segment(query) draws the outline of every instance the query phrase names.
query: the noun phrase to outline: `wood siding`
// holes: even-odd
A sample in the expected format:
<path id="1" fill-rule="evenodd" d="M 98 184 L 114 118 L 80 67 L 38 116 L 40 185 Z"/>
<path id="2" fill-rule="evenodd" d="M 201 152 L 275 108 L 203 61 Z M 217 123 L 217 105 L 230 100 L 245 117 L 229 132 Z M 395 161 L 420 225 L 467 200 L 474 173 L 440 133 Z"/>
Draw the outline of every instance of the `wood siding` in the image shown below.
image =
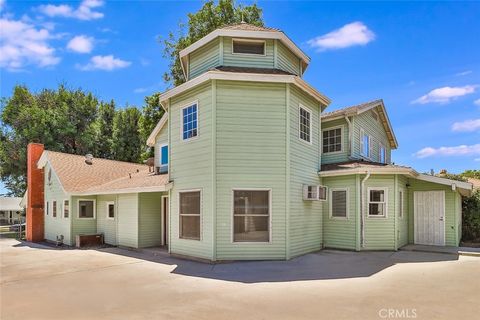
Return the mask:
<path id="1" fill-rule="evenodd" d="M 288 72 L 297 75 L 301 76 L 300 71 L 300 59 L 287 48 L 282 42 L 277 40 L 276 42 L 277 50 L 276 49 L 277 54 L 276 58 L 277 62 L 277 68 Z"/>
<path id="2" fill-rule="evenodd" d="M 97 208 L 97 233 L 104 233 L 104 240 L 106 244 L 113 245 L 117 245 L 117 235 L 118 205 L 115 195 L 99 195 L 96 202 Z M 107 203 L 114 202 L 115 210 L 115 218 L 113 219 L 108 218 L 108 212 Z"/>
<path id="3" fill-rule="evenodd" d="M 403 246 L 408 244 L 408 223 L 409 201 L 409 190 L 406 186 L 409 180 L 404 176 L 398 174 L 397 189 L 397 194 L 401 189 L 403 192 L 403 202 L 404 200 L 403 209 L 403 217 L 400 217 L 400 211 L 399 213 L 400 205 L 400 198 L 398 195 L 397 207 L 398 211 L 397 216 L 398 216 L 397 223 L 398 227 L 397 228 L 397 247 L 399 248 Z"/>
<path id="4" fill-rule="evenodd" d="M 72 211 L 71 209 L 72 219 L 72 240 L 74 245 L 75 241 L 77 235 L 84 234 L 93 234 L 97 233 L 97 223 L 96 219 L 86 218 L 78 218 L 78 208 L 79 200 L 95 200 L 96 202 L 97 196 L 73 196 L 71 203 Z"/>
<path id="5" fill-rule="evenodd" d="M 357 116 L 353 117 L 353 137 L 354 141 L 353 154 L 352 152 L 353 157 L 360 159 L 360 158 L 364 158 L 361 154 L 361 139 L 360 132 L 362 128 L 365 132 L 365 133 L 371 136 L 372 150 L 371 157 L 366 160 L 375 162 L 379 162 L 379 143 L 381 143 L 385 146 L 386 150 L 386 162 L 389 163 L 391 162 L 391 149 L 386 132 L 379 118 L 377 122 L 372 115 L 372 111 L 367 111 Z"/>
<path id="6" fill-rule="evenodd" d="M 161 165 L 161 146 L 165 144 L 168 144 L 168 122 L 167 122 L 160 131 L 157 136 L 155 140 L 154 153 L 154 159 L 155 167 L 160 167 Z"/>
<path id="7" fill-rule="evenodd" d="M 161 205 L 161 199 L 162 193 L 139 193 L 139 229 L 138 233 L 139 239 L 139 247 L 149 247 L 161 245 Z"/>
<path id="8" fill-rule="evenodd" d="M 220 53 L 219 38 L 216 38 L 204 46 L 193 52 L 189 56 L 189 79 L 191 79 L 202 74 L 210 69 L 221 65 L 220 57 Z"/>
<path id="9" fill-rule="evenodd" d="M 266 51 L 264 56 L 262 55 L 232 54 L 232 38 L 228 37 L 223 37 L 223 61 L 222 65 L 226 66 L 245 67 L 268 68 L 274 68 L 274 49 L 273 40 L 266 40 Z"/>
<path id="10" fill-rule="evenodd" d="M 349 138 L 348 140 L 349 128 L 347 122 L 343 119 L 336 119 L 338 120 L 326 121 L 322 122 L 322 131 L 330 128 L 339 127 L 339 125 L 342 129 L 342 151 L 340 152 L 323 153 L 323 132 L 321 138 L 321 149 L 322 153 L 321 156 L 321 160 L 322 164 L 328 164 L 335 163 L 344 162 L 349 160 L 349 156 L 348 154 L 350 146 L 349 145 Z"/>
<path id="11" fill-rule="evenodd" d="M 118 195 L 117 199 L 118 203 L 118 207 L 117 211 L 118 219 L 117 223 L 118 225 L 118 245 L 127 247 L 138 248 L 138 237 L 139 239 L 138 230 L 138 194 L 133 193 L 131 194 L 122 194 Z"/>

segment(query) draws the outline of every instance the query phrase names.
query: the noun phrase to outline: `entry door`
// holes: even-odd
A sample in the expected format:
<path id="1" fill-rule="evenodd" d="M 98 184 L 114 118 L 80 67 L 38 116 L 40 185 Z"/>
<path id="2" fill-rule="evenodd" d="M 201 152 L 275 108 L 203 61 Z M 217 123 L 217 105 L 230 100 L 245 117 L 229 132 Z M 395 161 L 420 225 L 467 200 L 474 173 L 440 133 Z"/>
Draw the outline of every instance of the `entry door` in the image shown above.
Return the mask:
<path id="1" fill-rule="evenodd" d="M 417 244 L 430 245 L 445 245 L 445 195 L 444 191 L 416 191 L 414 194 L 414 215 L 415 243 Z"/>
<path id="2" fill-rule="evenodd" d="M 163 196 L 162 199 L 162 222 L 163 220 L 162 229 L 162 233 L 163 237 L 162 241 L 163 245 L 168 245 L 169 233 L 168 235 L 169 225 L 169 197 L 167 196 Z"/>

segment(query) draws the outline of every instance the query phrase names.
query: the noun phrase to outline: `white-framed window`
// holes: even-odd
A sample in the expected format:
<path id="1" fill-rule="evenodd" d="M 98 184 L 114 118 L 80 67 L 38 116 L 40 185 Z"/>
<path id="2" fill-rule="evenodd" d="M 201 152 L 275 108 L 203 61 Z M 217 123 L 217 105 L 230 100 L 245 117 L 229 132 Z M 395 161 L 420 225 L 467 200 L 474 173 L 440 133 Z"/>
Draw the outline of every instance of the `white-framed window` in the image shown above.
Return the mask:
<path id="1" fill-rule="evenodd" d="M 403 218 L 404 216 L 404 191 L 405 190 L 401 189 L 399 191 L 399 218 Z"/>
<path id="2" fill-rule="evenodd" d="M 256 189 L 248 190 L 240 189 L 238 190 L 233 190 L 233 242 L 270 242 L 270 226 L 271 204 L 271 189 Z"/>
<path id="3" fill-rule="evenodd" d="M 49 203 L 49 201 L 46 201 L 45 204 L 45 213 L 48 217 L 49 213 L 49 206 L 50 208 Z"/>
<path id="4" fill-rule="evenodd" d="M 311 112 L 305 107 L 301 105 L 299 107 L 299 135 L 300 139 L 306 142 L 311 144 L 312 131 L 311 122 Z"/>
<path id="5" fill-rule="evenodd" d="M 368 217 L 387 217 L 387 188 L 368 188 Z"/>
<path id="6" fill-rule="evenodd" d="M 158 162 L 160 166 L 158 170 L 159 170 L 159 173 L 167 173 L 168 171 L 168 160 L 169 156 L 168 151 L 168 144 L 161 144 L 163 145 L 158 145 L 158 152 L 157 154 L 158 158 Z"/>
<path id="7" fill-rule="evenodd" d="M 95 219 L 96 215 L 96 201 L 91 199 L 79 199 L 78 202 L 78 212 L 77 214 L 79 219 Z"/>
<path id="8" fill-rule="evenodd" d="M 343 143 L 342 139 L 343 135 L 343 126 L 339 126 L 339 127 L 330 128 L 328 129 L 322 130 L 322 152 L 325 153 L 331 153 L 342 152 L 343 148 Z"/>
<path id="9" fill-rule="evenodd" d="M 379 143 L 379 162 L 382 163 L 386 163 L 386 147 L 381 143 Z"/>
<path id="10" fill-rule="evenodd" d="M 348 188 L 330 188 L 330 197 L 329 210 L 331 218 L 337 218 L 344 219 L 348 218 L 348 199 L 349 197 L 348 192 Z"/>
<path id="11" fill-rule="evenodd" d="M 266 56 L 266 40 L 248 39 L 232 39 L 232 54 L 253 55 L 257 55 Z"/>
<path id="12" fill-rule="evenodd" d="M 56 218 L 57 216 L 57 201 L 53 201 L 52 204 L 52 217 Z"/>
<path id="13" fill-rule="evenodd" d="M 110 202 L 106 202 L 106 218 L 111 220 L 115 219 L 115 203 L 112 201 L 108 201 Z"/>
<path id="14" fill-rule="evenodd" d="M 182 239 L 197 240 L 201 239 L 201 190 L 190 190 L 188 191 L 183 191 L 179 192 L 179 237 Z"/>
<path id="15" fill-rule="evenodd" d="M 69 218 L 70 207 L 69 204 L 69 200 L 64 200 L 63 203 L 63 217 L 65 218 Z"/>
<path id="16" fill-rule="evenodd" d="M 187 140 L 198 136 L 198 102 L 193 102 L 182 108 L 181 111 L 182 127 L 181 125 L 182 135 L 182 139 Z"/>
<path id="17" fill-rule="evenodd" d="M 360 151 L 362 156 L 369 158 L 371 157 L 371 136 L 366 133 L 365 133 L 364 129 L 361 129 L 360 132 Z"/>

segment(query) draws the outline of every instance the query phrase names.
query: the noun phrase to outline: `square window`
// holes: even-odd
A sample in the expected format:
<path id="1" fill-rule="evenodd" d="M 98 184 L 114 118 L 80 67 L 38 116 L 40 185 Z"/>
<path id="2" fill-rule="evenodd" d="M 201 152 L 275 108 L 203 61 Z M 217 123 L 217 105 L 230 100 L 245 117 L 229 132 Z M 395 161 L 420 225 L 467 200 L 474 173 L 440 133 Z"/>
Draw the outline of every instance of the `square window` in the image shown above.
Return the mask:
<path id="1" fill-rule="evenodd" d="M 386 217 L 387 211 L 386 193 L 386 189 L 369 189 L 368 196 L 368 215 L 374 217 Z"/>
<path id="2" fill-rule="evenodd" d="M 233 193 L 233 242 L 269 242 L 270 204 L 270 191 L 266 190 L 234 190 Z"/>
<path id="3" fill-rule="evenodd" d="M 323 145 L 322 149 L 323 153 L 340 152 L 342 151 L 342 129 L 340 128 L 336 128 L 334 129 L 327 129 L 322 132 L 322 137 Z"/>
<path id="4" fill-rule="evenodd" d="M 200 240 L 200 226 L 201 204 L 201 198 L 200 191 L 194 191 L 190 192 L 183 192 L 179 193 L 179 208 L 180 224 L 179 237 L 183 239 Z"/>
<path id="5" fill-rule="evenodd" d="M 95 216 L 95 202 L 92 200 L 79 200 L 78 203 L 79 210 L 78 211 L 78 217 L 82 219 L 83 218 L 94 218 Z"/>

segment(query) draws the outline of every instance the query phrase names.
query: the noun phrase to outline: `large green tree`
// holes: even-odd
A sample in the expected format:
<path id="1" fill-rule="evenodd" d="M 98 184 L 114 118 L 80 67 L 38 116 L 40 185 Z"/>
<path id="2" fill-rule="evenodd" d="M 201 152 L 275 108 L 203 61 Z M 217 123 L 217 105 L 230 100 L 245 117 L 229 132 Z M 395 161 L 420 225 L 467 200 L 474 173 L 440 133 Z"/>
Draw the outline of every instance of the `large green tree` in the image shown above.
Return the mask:
<path id="1" fill-rule="evenodd" d="M 98 115 L 94 125 L 95 127 L 95 139 L 96 143 L 95 148 L 95 156 L 100 158 L 113 159 L 113 152 L 112 148 L 113 140 L 113 123 L 115 115 L 115 103 L 112 99 L 109 103 L 101 102 L 98 111 Z"/>
<path id="2" fill-rule="evenodd" d="M 247 23 L 263 27 L 264 23 L 262 17 L 262 9 L 255 4 L 247 6 L 238 5 L 232 0 L 219 0 L 216 5 L 214 0 L 210 0 L 205 2 L 201 9 L 195 13 L 188 14 L 188 24 L 187 26 L 188 32 L 184 35 L 184 25 L 180 23 L 177 35 L 171 31 L 168 38 L 163 40 L 164 50 L 164 57 L 170 60 L 169 71 L 164 74 L 164 80 L 176 86 L 186 81 L 185 80 L 179 58 L 179 52 L 190 45 L 216 29 L 225 25 L 234 24 L 239 23 L 243 21 Z"/>
<path id="3" fill-rule="evenodd" d="M 164 110 L 160 104 L 159 99 L 160 93 L 155 93 L 150 96 L 145 97 L 144 102 L 145 103 L 142 109 L 142 116 L 139 122 L 139 127 L 140 137 L 143 144 L 145 146 L 147 140 L 153 130 L 163 115 L 164 114 Z M 153 156 L 153 148 L 145 148 L 141 156 L 142 161 L 148 158 Z"/>
<path id="4" fill-rule="evenodd" d="M 139 133 L 139 122 L 141 117 L 141 113 L 136 107 L 127 107 L 124 109 L 116 112 L 113 122 L 113 141 L 112 145 L 113 155 L 116 160 L 119 160 L 133 162 L 140 162 L 143 145 Z"/>

